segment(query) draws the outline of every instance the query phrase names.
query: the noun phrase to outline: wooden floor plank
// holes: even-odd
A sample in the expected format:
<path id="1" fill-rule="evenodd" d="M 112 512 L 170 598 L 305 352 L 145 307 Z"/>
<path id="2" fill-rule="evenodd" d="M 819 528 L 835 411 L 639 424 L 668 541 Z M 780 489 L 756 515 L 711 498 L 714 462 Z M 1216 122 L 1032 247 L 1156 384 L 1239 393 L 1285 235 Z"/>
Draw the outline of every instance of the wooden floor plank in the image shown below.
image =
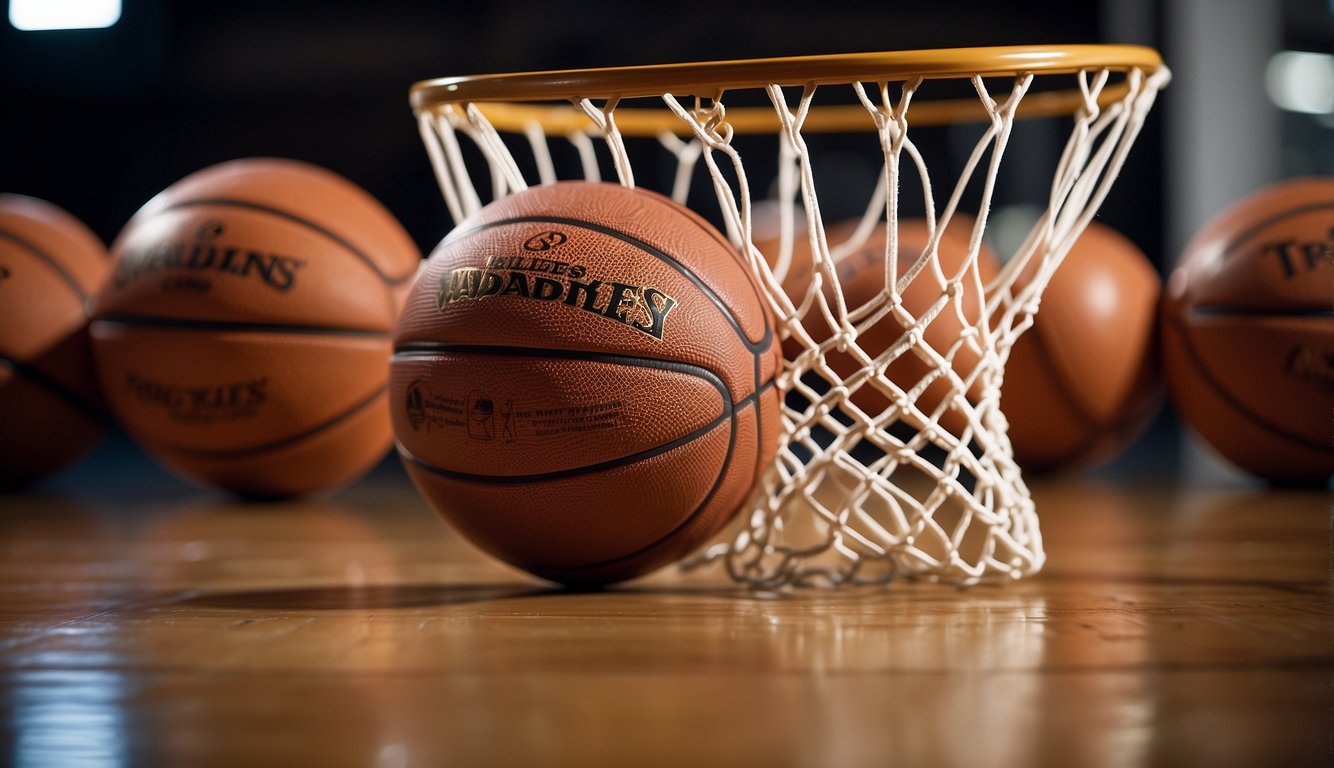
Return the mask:
<path id="1" fill-rule="evenodd" d="M 93 491 L 6 497 L 0 525 L 0 735 L 10 764 L 331 765 L 885 765 L 1328 765 L 1334 700 L 1334 603 L 1331 599 L 1330 495 L 1317 490 L 1195 489 L 1078 478 L 1033 483 L 1050 560 L 1042 575 L 1025 581 L 964 589 L 915 582 L 874 589 L 753 595 L 732 586 L 716 570 L 683 574 L 670 570 L 608 592 L 559 591 L 491 561 L 457 538 L 429 511 L 399 474 L 385 472 L 325 501 L 249 506 L 186 490 L 161 498 L 104 497 Z"/>

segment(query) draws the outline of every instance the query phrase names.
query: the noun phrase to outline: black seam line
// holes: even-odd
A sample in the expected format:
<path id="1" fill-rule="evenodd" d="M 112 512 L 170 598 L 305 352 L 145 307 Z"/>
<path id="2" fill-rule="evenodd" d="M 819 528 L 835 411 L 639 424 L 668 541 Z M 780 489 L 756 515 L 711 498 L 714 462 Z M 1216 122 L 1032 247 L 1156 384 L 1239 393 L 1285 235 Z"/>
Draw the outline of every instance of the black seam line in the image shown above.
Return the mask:
<path id="1" fill-rule="evenodd" d="M 702 366 L 689 363 L 651 358 L 588 351 L 487 345 L 473 345 L 462 343 L 420 341 L 403 343 L 394 349 L 392 360 L 405 360 L 435 357 L 444 354 L 469 354 L 592 361 L 616 365 L 653 368 L 687 374 L 710 381 L 730 398 L 731 392 L 717 372 Z M 753 394 L 732 406 L 737 409 L 757 395 Z M 768 384 L 774 383 L 772 377 Z"/>
<path id="2" fill-rule="evenodd" d="M 687 529 L 712 502 L 722 484 L 733 457 L 737 432 L 737 421 L 734 408 L 727 406 L 725 413 L 705 428 L 654 451 L 650 455 L 630 457 L 634 460 L 617 462 L 623 466 L 658 455 L 703 436 L 720 426 L 722 419 L 727 419 L 729 428 L 727 449 L 710 489 L 692 511 L 674 527 L 653 541 L 629 553 L 603 561 L 564 566 L 536 564 L 531 567 L 535 572 L 558 573 L 585 573 L 615 566 L 620 563 L 633 559 L 673 539 L 683 530 Z M 719 378 L 713 383 L 720 388 L 725 404 L 730 400 L 730 393 Z M 572 474 L 581 474 L 613 467 L 596 466 L 579 469 Z M 422 465 L 429 470 L 436 471 L 434 467 Z M 415 463 L 422 464 L 408 454 Z"/>
<path id="3" fill-rule="evenodd" d="M 1237 316 L 1286 318 L 1295 317 L 1334 318 L 1334 308 L 1327 309 L 1319 308 L 1277 308 L 1223 305 L 1192 306 L 1187 310 L 1189 314 L 1197 316 Z"/>
<path id="4" fill-rule="evenodd" d="M 73 277 L 58 261 L 29 241 L 22 238 L 7 230 L 0 229 L 0 238 L 5 238 L 12 241 L 22 248 L 30 252 L 54 271 L 72 289 L 82 302 L 86 302 L 89 298 L 87 294 Z"/>
<path id="5" fill-rule="evenodd" d="M 1077 384 L 1067 378 L 1055 361 L 1055 356 L 1046 339 L 1036 328 L 1028 328 L 1024 337 L 1031 340 L 1043 362 L 1042 370 L 1053 372 L 1059 394 L 1056 399 L 1064 401 L 1081 421 L 1083 436 L 1054 459 L 1042 464 L 1043 468 L 1054 468 L 1073 455 L 1079 457 L 1079 463 L 1087 460 L 1087 453 L 1107 438 L 1106 431 L 1120 431 L 1128 425 L 1137 423 L 1150 411 L 1156 411 L 1163 406 L 1160 396 L 1149 397 L 1144 404 L 1120 415 L 1107 423 L 1100 423 L 1075 395 Z M 1154 356 L 1159 352 L 1154 348 Z M 1033 468 L 1039 472 L 1042 468 Z"/>
<path id="6" fill-rule="evenodd" d="M 567 573 L 592 571 L 613 566 L 638 557 L 644 553 L 673 539 L 683 530 L 689 527 L 712 501 L 723 481 L 731 464 L 735 446 L 738 426 L 735 411 L 731 420 L 728 447 L 712 487 L 693 511 L 680 523 L 658 539 L 630 553 L 600 562 L 567 566 L 547 565 L 533 565 L 534 571 L 553 573 Z M 772 379 L 765 383 L 764 387 L 743 400 L 736 412 L 758 400 L 760 392 L 773 386 L 776 382 Z M 753 476 L 748 487 L 752 487 L 757 477 Z M 749 496 L 748 492 L 742 499 L 742 503 Z M 758 425 L 759 417 L 757 409 L 756 419 Z"/>
<path id="7" fill-rule="evenodd" d="M 461 347 L 458 351 L 515 356 L 534 356 L 585 360 L 679 372 L 705 380 L 717 389 L 723 400 L 723 412 L 706 425 L 667 443 L 624 456 L 589 465 L 550 472 L 525 475 L 485 475 L 455 471 L 434 466 L 418 458 L 398 442 L 399 453 L 406 459 L 437 475 L 456 480 L 488 484 L 516 484 L 551 481 L 621 467 L 655 457 L 701 437 L 729 419 L 733 420 L 738 406 L 733 405 L 730 390 L 720 376 L 706 368 L 684 363 L 626 356 L 591 353 L 573 353 L 561 350 L 530 350 L 523 348 L 489 347 Z M 421 356 L 421 352 L 413 350 L 406 354 Z M 397 352 L 395 358 L 405 353 Z"/>
<path id="8" fill-rule="evenodd" d="M 730 416 L 728 446 L 712 486 L 694 510 L 676 526 L 659 538 L 632 552 L 606 561 L 568 566 L 534 565 L 533 570 L 552 574 L 596 571 L 635 558 L 673 538 L 692 523 L 713 500 L 726 475 L 734 454 L 737 431 L 737 414 L 752 403 L 756 403 L 762 393 L 776 385 L 776 374 L 719 419 Z M 410 461 L 428 471 L 450 479 L 488 483 L 489 476 L 461 477 L 420 461 L 396 440 L 396 450 L 404 460 Z M 657 360 L 619 356 L 603 355 L 599 357 L 620 357 L 627 364 L 636 364 L 667 369 L 699 367 Z M 585 353 L 570 353 L 559 350 L 532 350 L 539 353 L 546 352 L 551 356 L 595 358 L 600 355 Z M 612 467 L 595 466 L 563 471 L 559 476 L 573 476 Z M 714 385 L 719 387 L 725 403 L 730 402 L 730 393 L 722 379 L 714 374 Z M 395 354 L 429 356 L 429 351 L 420 347 L 415 350 L 400 351 Z M 701 437 L 719 425 L 716 421 L 701 432 Z M 620 462 L 626 465 L 651 456 L 644 456 L 628 461 L 623 458 Z M 494 348 L 490 351 L 508 353 L 512 348 Z M 757 407 L 756 420 L 758 429 L 760 418 Z M 494 484 L 513 484 L 502 480 Z M 713 372 L 698 368 L 708 373 Z"/>
<path id="9" fill-rule="evenodd" d="M 1279 436 L 1304 446 L 1325 452 L 1334 451 L 1334 446 L 1293 433 L 1285 428 L 1274 424 L 1254 411 L 1231 395 L 1219 380 L 1215 378 L 1211 369 L 1198 353 L 1181 322 L 1173 317 L 1167 321 L 1180 336 L 1182 345 L 1193 362 L 1199 375 L 1215 393 L 1239 413 L 1258 426 Z"/>
<path id="10" fill-rule="evenodd" d="M 385 338 L 392 336 L 392 331 L 381 330 L 286 324 L 274 324 L 201 320 L 122 314 L 114 314 L 94 319 L 93 324 L 102 324 L 175 330 L 212 330 L 254 333 L 304 334 L 352 337 Z"/>
<path id="11" fill-rule="evenodd" d="M 1082 426 L 1090 433 L 1097 433 L 1105 426 L 1099 423 L 1075 394 L 1083 389 L 1077 383 L 1069 380 L 1062 367 L 1058 365 L 1039 329 L 1030 327 L 1025 333 L 1041 362 L 1044 371 L 1050 373 L 1056 380 L 1056 388 L 1059 392 L 1058 398 L 1070 406 L 1079 420 L 1083 422 Z"/>
<path id="12" fill-rule="evenodd" d="M 265 444 L 233 449 L 201 449 L 162 442 L 139 436 L 140 439 L 154 446 L 190 456 L 204 458 L 233 458 L 268 452 L 291 446 L 352 418 L 372 405 L 387 392 L 388 384 L 377 389 L 368 397 L 356 403 L 324 422 L 294 435 Z"/>
<path id="13" fill-rule="evenodd" d="M 0 367 L 9 368 L 15 375 L 28 380 L 52 393 L 98 424 L 106 424 L 108 419 L 105 413 L 66 386 L 40 370 L 0 354 Z"/>
<path id="14" fill-rule="evenodd" d="M 687 207 L 688 217 L 699 230 L 719 244 L 730 253 L 735 254 L 743 271 L 751 274 L 750 286 L 758 304 L 762 307 L 762 313 L 767 306 L 767 301 L 762 295 L 758 283 L 759 277 L 753 274 L 750 268 L 748 254 L 739 251 L 714 227 L 707 222 L 701 215 Z"/>
<path id="15" fill-rule="evenodd" d="M 579 360 L 673 371 L 721 382 L 721 376 L 709 369 L 691 364 L 659 359 L 572 350 L 518 347 L 482 346 L 434 342 L 409 342 L 400 346 L 392 355 L 392 359 L 399 360 L 427 359 L 446 354 L 471 354 Z M 757 400 L 760 394 L 776 386 L 776 373 L 757 385 L 755 392 L 735 403 L 733 407 L 737 412 Z"/>
<path id="16" fill-rule="evenodd" d="M 516 485 L 554 481 L 619 468 L 662 455 L 704 436 L 731 418 L 734 409 L 728 404 L 723 414 L 702 427 L 669 442 L 628 455 L 581 467 L 523 475 L 488 475 L 460 472 L 435 466 L 418 457 L 399 442 L 398 451 L 403 458 L 432 473 L 452 480 L 489 485 Z"/>
<path id="17" fill-rule="evenodd" d="M 1222 251 L 1224 258 L 1233 254 L 1243 243 L 1251 238 L 1260 231 L 1286 218 L 1310 212 L 1334 207 L 1334 201 L 1328 201 L 1305 205 L 1283 211 L 1258 223 L 1231 240 Z"/>
<path id="18" fill-rule="evenodd" d="M 769 323 L 763 323 L 765 332 L 759 341 L 751 341 L 746 335 L 733 313 L 715 292 L 693 272 L 667 253 L 626 233 L 602 225 L 575 219 L 550 216 L 530 216 L 509 218 L 480 225 L 465 231 L 451 233 L 443 242 L 451 243 L 491 229 L 506 225 L 532 223 L 558 224 L 585 229 L 609 236 L 636 247 L 653 256 L 682 274 L 707 296 L 731 326 L 742 344 L 752 353 L 767 350 L 772 342 L 773 330 Z"/>
<path id="19" fill-rule="evenodd" d="M 249 201 L 225 198 L 202 198 L 183 201 L 171 204 L 160 210 L 164 211 L 193 206 L 215 206 L 232 207 L 257 211 L 276 216 L 304 226 L 326 237 L 345 249 L 371 269 L 383 283 L 393 286 L 401 285 L 412 279 L 416 273 L 416 264 L 406 275 L 395 277 L 389 276 L 368 256 L 347 240 L 314 222 L 284 210 Z"/>
<path id="20" fill-rule="evenodd" d="M 635 559 L 656 548 L 675 539 L 681 532 L 689 528 L 705 509 L 709 507 L 722 485 L 732 461 L 736 443 L 738 427 L 734 412 L 729 420 L 729 432 L 727 448 L 712 485 L 709 490 L 689 515 L 670 530 L 658 538 L 631 552 L 608 560 L 569 566 L 538 564 L 534 565 L 534 571 L 556 574 L 586 572 L 615 567 L 621 563 Z"/>
<path id="21" fill-rule="evenodd" d="M 711 502 L 719 489 L 730 465 L 735 447 L 737 427 L 736 413 L 758 399 L 760 392 L 765 391 L 774 386 L 776 382 L 772 379 L 764 384 L 763 389 L 744 399 L 743 404 L 734 411 L 730 425 L 728 448 L 711 488 L 694 510 L 679 524 L 657 539 L 630 553 L 600 562 L 572 565 L 555 565 L 539 564 L 531 566 L 533 571 L 556 574 L 585 572 L 612 567 L 622 562 L 639 557 L 644 553 L 673 539 L 681 531 L 687 528 Z M 427 470 L 439 473 L 436 468 L 422 463 L 403 448 L 401 443 L 396 443 L 400 455 Z M 712 428 L 717 428 L 716 422 Z"/>
<path id="22" fill-rule="evenodd" d="M 760 465 L 764 452 L 763 425 L 763 415 L 762 410 L 758 405 L 758 397 L 763 390 L 761 384 L 761 358 L 759 353 L 753 353 L 753 382 L 754 394 L 757 405 L 755 415 L 756 454 L 755 464 L 752 478 L 752 482 L 758 479 L 763 469 Z M 774 384 L 774 378 L 770 378 L 769 384 Z M 777 365 L 774 372 L 776 377 Z"/>

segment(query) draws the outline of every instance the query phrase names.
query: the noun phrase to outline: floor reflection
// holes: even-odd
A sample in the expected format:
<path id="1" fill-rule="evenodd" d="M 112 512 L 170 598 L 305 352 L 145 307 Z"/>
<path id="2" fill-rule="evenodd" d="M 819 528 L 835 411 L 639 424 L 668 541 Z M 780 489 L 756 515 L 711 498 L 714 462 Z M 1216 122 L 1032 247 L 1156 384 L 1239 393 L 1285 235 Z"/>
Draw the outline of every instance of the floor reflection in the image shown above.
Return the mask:
<path id="1" fill-rule="evenodd" d="M 145 567 L 145 588 L 160 590 L 207 590 L 224 583 L 231 589 L 249 585 L 279 588 L 295 582 L 356 587 L 394 582 L 398 578 L 397 557 L 391 544 L 372 526 L 361 510 L 322 500 L 273 503 L 249 503 L 223 499 L 192 501 L 165 510 L 145 522 L 134 537 L 138 558 Z"/>
<path id="2" fill-rule="evenodd" d="M 126 593 L 125 582 L 137 567 L 131 557 L 124 524 L 116 516 L 97 506 L 61 496 L 42 494 L 27 494 L 20 497 L 0 497 L 11 500 L 22 497 L 22 504 L 0 512 L 0 607 L 9 610 L 32 610 L 46 616 L 100 610 Z M 0 647 L 35 628 L 0 623 Z"/>
<path id="3" fill-rule="evenodd" d="M 116 671 L 96 670 L 22 670 L 11 673 L 4 687 L 8 692 L 8 727 L 13 730 L 10 759 L 5 762 L 18 768 L 46 768 L 50 766 L 77 768 L 84 766 L 113 767 L 131 764 L 125 706 L 125 680 Z"/>
<path id="4" fill-rule="evenodd" d="M 409 585 L 335 587 L 283 590 L 263 590 L 240 592 L 219 592 L 188 596 L 173 602 L 177 605 L 259 611 L 385 610 L 431 608 L 512 599 L 562 593 L 561 589 L 510 583 L 506 584 Z"/>

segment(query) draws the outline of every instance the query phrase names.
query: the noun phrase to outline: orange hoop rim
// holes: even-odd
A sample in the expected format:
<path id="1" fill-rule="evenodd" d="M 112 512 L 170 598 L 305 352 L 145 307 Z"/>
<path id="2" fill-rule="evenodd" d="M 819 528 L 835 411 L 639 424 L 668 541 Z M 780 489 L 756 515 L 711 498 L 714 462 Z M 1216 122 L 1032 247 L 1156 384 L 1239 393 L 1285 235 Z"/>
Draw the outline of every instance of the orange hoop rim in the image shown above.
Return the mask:
<path id="1" fill-rule="evenodd" d="M 600 132 L 585 113 L 569 104 L 547 104 L 508 102 L 485 102 L 474 105 L 497 130 L 519 133 L 535 122 L 552 135 L 583 133 L 594 135 Z M 666 110 L 641 107 L 618 107 L 616 111 L 617 130 L 624 136 L 653 137 L 668 133 L 686 137 L 692 133 L 691 127 Z M 938 100 L 917 100 L 912 108 L 912 125 L 919 126 L 959 124 L 987 120 L 987 112 L 977 98 Z M 802 125 L 802 131 L 823 133 L 854 132 L 873 129 L 873 119 L 861 105 L 822 105 L 812 107 Z M 1027 94 L 1017 109 L 1015 118 L 1028 119 L 1071 114 L 1085 102 L 1084 94 L 1074 89 Z M 727 124 L 738 134 L 776 133 L 782 129 L 771 107 L 738 107 L 727 109 Z M 1096 98 L 1100 108 L 1121 100 L 1129 93 L 1129 84 L 1122 82 L 1106 86 Z M 462 109 L 458 103 L 449 102 L 437 105 L 434 109 Z"/>
<path id="2" fill-rule="evenodd" d="M 772 85 L 793 86 L 901 81 L 918 78 L 931 79 L 1007 76 L 1047 73 L 1072 73 L 1092 69 L 1156 71 L 1164 66 L 1160 55 L 1152 48 L 1137 45 L 1081 44 L 1069 45 L 999 46 L 788 57 L 445 77 L 419 81 L 410 88 L 410 103 L 417 114 L 443 104 L 463 102 L 512 102 L 645 97 L 663 95 L 715 97 L 728 90 Z"/>

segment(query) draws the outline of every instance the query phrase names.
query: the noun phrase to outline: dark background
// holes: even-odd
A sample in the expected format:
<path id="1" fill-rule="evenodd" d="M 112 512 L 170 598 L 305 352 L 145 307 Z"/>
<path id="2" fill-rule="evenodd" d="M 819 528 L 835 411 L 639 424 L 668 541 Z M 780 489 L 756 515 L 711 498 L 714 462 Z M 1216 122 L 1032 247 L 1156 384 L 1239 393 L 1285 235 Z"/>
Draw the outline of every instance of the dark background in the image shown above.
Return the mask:
<path id="1" fill-rule="evenodd" d="M 995 2 L 859 3 L 838 0 L 786 10 L 776 4 L 676 3 L 659 6 L 610 2 L 483 2 L 421 3 L 200 1 L 126 0 L 121 21 L 110 29 L 31 33 L 0 26 L 0 96 L 5 104 L 0 133 L 6 153 L 0 187 L 50 200 L 73 212 L 109 242 L 136 208 L 161 189 L 194 170 L 230 158 L 259 155 L 294 157 L 329 167 L 364 186 L 398 216 L 424 250 L 428 250 L 450 226 L 406 99 L 414 81 L 436 76 L 737 58 L 1007 43 L 1093 42 L 1101 39 L 1096 3 L 1032 2 L 1022 14 Z M 1137 159 L 1137 167 L 1154 168 L 1152 138 Z"/>
<path id="2" fill-rule="evenodd" d="M 1182 236 L 1199 221 L 1173 210 L 1173 146 L 1173 99 L 1218 112 L 1195 116 L 1224 128 L 1252 110 L 1273 110 L 1284 145 L 1262 176 L 1334 171 L 1330 124 L 1305 116 L 1280 115 L 1252 88 L 1186 101 L 1204 91 L 1191 79 L 1200 69 L 1181 50 L 1195 30 L 1181 28 L 1182 8 L 1227 15 L 1232 5 L 1272 8 L 1281 47 L 1329 52 L 1334 42 L 1334 13 L 1328 0 L 1287 0 L 1281 3 L 1194 0 L 1006 3 L 963 1 L 861 3 L 833 0 L 812 4 L 549 2 L 329 2 L 125 0 L 121 21 L 104 30 L 22 32 L 0 22 L 0 190 L 44 198 L 72 212 L 109 243 L 137 207 L 189 172 L 232 158 L 263 155 L 297 158 L 333 169 L 366 188 L 396 214 L 425 254 L 451 226 L 408 105 L 407 88 L 419 79 L 446 75 L 968 45 L 1127 42 L 1156 46 L 1178 74 L 1152 115 L 1100 217 L 1135 241 L 1165 275 Z M 1039 134 L 1010 147 L 1004 166 L 1014 166 L 998 193 L 998 203 L 1040 203 L 1047 190 L 1058 147 Z M 1138 448 L 1137 461 L 1168 465 L 1176 462 L 1179 433 L 1167 414 Z M 1226 40 L 1212 54 L 1226 62 Z"/>

